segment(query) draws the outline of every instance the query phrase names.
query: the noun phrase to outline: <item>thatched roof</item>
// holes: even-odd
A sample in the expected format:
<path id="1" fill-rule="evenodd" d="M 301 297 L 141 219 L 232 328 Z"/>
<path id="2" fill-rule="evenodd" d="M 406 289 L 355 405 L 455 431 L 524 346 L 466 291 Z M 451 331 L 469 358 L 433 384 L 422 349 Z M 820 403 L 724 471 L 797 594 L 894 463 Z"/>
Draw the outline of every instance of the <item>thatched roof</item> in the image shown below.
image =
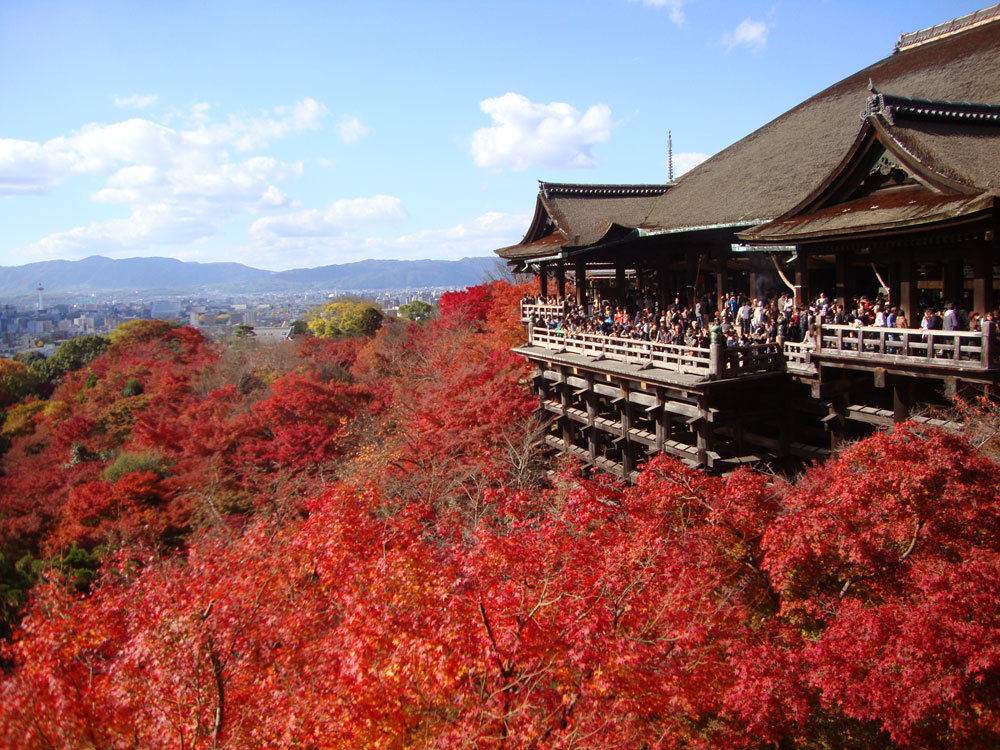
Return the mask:
<path id="1" fill-rule="evenodd" d="M 655 201 L 642 226 L 653 231 L 723 225 L 746 226 L 768 221 L 787 212 L 828 177 L 857 138 L 871 81 L 878 90 L 916 99 L 1000 103 L 1000 19 L 903 50 L 864 69 L 821 92 L 726 149 L 681 177 L 674 188 Z M 923 148 L 939 169 L 966 173 L 981 183 L 985 176 L 976 172 L 992 142 L 950 139 L 948 123 L 912 129 L 899 137 L 913 139 L 914 147 Z M 993 150 L 989 158 L 997 162 L 997 153 Z"/>

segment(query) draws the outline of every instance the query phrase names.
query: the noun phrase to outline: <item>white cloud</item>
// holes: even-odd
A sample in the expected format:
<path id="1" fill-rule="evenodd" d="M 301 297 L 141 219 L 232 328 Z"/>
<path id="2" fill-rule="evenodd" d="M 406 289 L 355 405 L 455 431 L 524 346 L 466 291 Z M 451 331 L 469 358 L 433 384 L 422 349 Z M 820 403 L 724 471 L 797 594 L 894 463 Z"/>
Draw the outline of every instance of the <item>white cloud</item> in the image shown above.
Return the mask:
<path id="1" fill-rule="evenodd" d="M 610 108 L 602 104 L 592 106 L 582 114 L 569 104 L 557 102 L 546 104 L 534 103 L 522 95 L 508 93 L 500 97 L 480 101 L 480 109 L 492 118 L 495 125 L 474 131 L 471 140 L 471 152 L 477 166 L 491 168 L 504 168 L 520 171 L 537 167 L 560 169 L 590 168 L 597 165 L 591 150 L 592 145 L 609 139 L 613 125 Z"/>
<path id="2" fill-rule="evenodd" d="M 678 178 L 704 161 L 709 158 L 709 154 L 694 152 L 682 152 L 673 155 L 674 170 L 675 178 Z"/>
<path id="3" fill-rule="evenodd" d="M 231 115 L 226 123 L 206 124 L 188 132 L 188 137 L 195 142 L 206 146 L 228 144 L 239 150 L 245 151 L 265 147 L 270 140 L 309 130 L 319 129 L 322 119 L 329 113 L 326 107 L 312 98 L 308 97 L 290 107 L 280 106 L 263 116 L 252 117 Z M 209 110 L 206 104 L 192 115 L 204 117 Z"/>
<path id="4" fill-rule="evenodd" d="M 747 17 L 733 31 L 725 33 L 722 38 L 722 42 L 730 51 L 736 47 L 741 45 L 755 51 L 762 51 L 766 46 L 770 27 L 766 22 L 753 20 Z"/>
<path id="5" fill-rule="evenodd" d="M 146 252 L 149 248 L 206 239 L 232 219 L 293 206 L 277 183 L 299 178 L 304 164 L 257 155 L 235 161 L 234 153 L 264 146 L 268 141 L 318 127 L 327 110 L 322 104 L 308 98 L 288 107 L 278 107 L 266 115 L 243 117 L 233 115 L 220 122 L 212 118 L 208 105 L 197 105 L 178 127 L 173 127 L 138 117 L 111 124 L 88 124 L 76 132 L 42 143 L 0 138 L 0 196 L 45 194 L 76 174 L 103 177 L 105 183 L 90 196 L 94 202 L 124 206 L 129 216 L 96 222 L 48 235 L 30 246 L 28 252 L 43 256 L 68 256 L 110 251 Z"/>
<path id="6" fill-rule="evenodd" d="M 412 247 L 431 248 L 450 256 L 463 257 L 482 254 L 519 241 L 526 230 L 530 217 L 524 214 L 506 214 L 498 212 L 488 212 L 472 220 L 449 228 L 436 230 L 424 230 L 401 236 L 393 243 L 402 248 Z"/>
<path id="7" fill-rule="evenodd" d="M 519 242 L 530 222 L 531 214 L 508 214 L 490 212 L 445 229 L 422 230 L 395 237 L 358 236 L 349 230 L 355 227 L 336 227 L 342 231 L 324 236 L 312 236 L 304 232 L 297 235 L 289 232 L 283 235 L 270 234 L 276 223 L 261 219 L 251 245 L 243 250 L 243 257 L 253 266 L 272 268 L 305 267 L 349 262 L 367 259 L 459 259 L 464 257 L 490 255 L 494 249 Z M 299 222 L 308 229 L 312 220 L 320 220 L 310 212 L 302 212 Z"/>
<path id="8" fill-rule="evenodd" d="M 644 5 L 651 7 L 663 8 L 667 9 L 670 19 L 674 24 L 679 26 L 683 24 L 685 19 L 683 8 L 686 0 L 630 0 L 630 2 L 640 2 Z"/>
<path id="9" fill-rule="evenodd" d="M 370 133 L 370 128 L 359 120 L 356 116 L 350 116 L 344 115 L 338 123 L 338 132 L 342 141 L 347 144 L 352 144 L 356 143 L 363 137 Z"/>
<path id="10" fill-rule="evenodd" d="M 251 233 L 265 242 L 272 239 L 309 237 L 314 238 L 339 236 L 348 230 L 360 226 L 398 221 L 406 217 L 406 213 L 399 198 L 387 195 L 378 195 L 368 198 L 342 199 L 336 201 L 324 210 L 312 209 L 279 216 L 267 216 L 256 220 L 250 227 Z"/>
<path id="11" fill-rule="evenodd" d="M 142 95 L 134 93 L 126 97 L 119 96 L 115 96 L 113 100 L 113 105 L 120 108 L 141 109 L 153 106 L 158 100 L 157 95 Z"/>
<path id="12" fill-rule="evenodd" d="M 0 196 L 29 195 L 40 195 L 45 194 L 61 182 L 65 175 L 72 172 L 75 160 L 72 155 L 43 147 L 40 143 L 30 141 L 0 138 Z"/>

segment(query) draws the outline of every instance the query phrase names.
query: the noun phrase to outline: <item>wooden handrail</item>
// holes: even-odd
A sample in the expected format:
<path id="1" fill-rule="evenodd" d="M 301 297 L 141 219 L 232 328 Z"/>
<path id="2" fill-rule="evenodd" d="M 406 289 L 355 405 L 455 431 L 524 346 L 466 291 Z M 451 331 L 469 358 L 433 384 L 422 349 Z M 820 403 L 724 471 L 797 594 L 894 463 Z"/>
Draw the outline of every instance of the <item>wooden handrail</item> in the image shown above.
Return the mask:
<path id="1" fill-rule="evenodd" d="M 641 364 L 714 378 L 733 377 L 741 374 L 784 370 L 786 362 L 800 366 L 811 365 L 815 354 L 863 360 L 875 364 L 930 364 L 939 369 L 980 370 L 1000 368 L 1000 343 L 996 339 L 996 330 L 992 322 L 983 322 L 983 331 L 969 332 L 823 324 L 819 327 L 815 339 L 801 343 L 759 344 L 737 347 L 697 347 L 607 336 L 602 334 L 556 330 L 529 325 L 529 339 L 533 345 L 604 359 Z M 522 303 L 522 312 L 558 316 L 566 306 Z"/>
<path id="2" fill-rule="evenodd" d="M 603 359 L 609 359 L 632 364 L 647 364 L 664 369 L 714 377 L 732 376 L 743 373 L 780 370 L 783 366 L 780 349 L 777 344 L 759 344 L 728 348 L 700 347 L 620 338 L 598 334 L 552 330 L 542 327 L 532 327 L 529 332 L 529 342 L 533 345 Z"/>
<path id="3" fill-rule="evenodd" d="M 820 340 L 819 353 L 824 354 L 872 360 L 893 360 L 901 358 L 926 361 L 940 367 L 988 369 L 996 365 L 993 323 L 986 322 L 983 330 L 978 332 L 888 328 L 871 326 L 861 327 L 842 325 L 822 325 L 819 334 Z"/>
<path id="4" fill-rule="evenodd" d="M 562 316 L 567 312 L 568 306 L 565 302 L 555 304 L 539 303 L 530 303 L 521 301 L 521 320 L 526 323 L 530 321 L 530 316 L 534 314 L 543 318 L 546 316 Z"/>

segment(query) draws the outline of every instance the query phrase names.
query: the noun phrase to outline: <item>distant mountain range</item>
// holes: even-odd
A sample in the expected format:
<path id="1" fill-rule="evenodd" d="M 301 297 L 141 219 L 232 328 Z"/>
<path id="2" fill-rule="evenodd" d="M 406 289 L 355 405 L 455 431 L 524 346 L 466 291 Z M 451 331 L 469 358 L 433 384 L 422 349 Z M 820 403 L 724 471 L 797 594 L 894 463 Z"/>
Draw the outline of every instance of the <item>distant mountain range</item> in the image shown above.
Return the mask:
<path id="1" fill-rule="evenodd" d="M 191 292 L 208 289 L 239 293 L 318 289 L 333 290 L 388 289 L 436 286 L 466 286 L 480 283 L 497 265 L 494 257 L 465 258 L 457 261 L 423 260 L 368 260 L 351 263 L 277 272 L 258 269 L 237 263 L 198 263 L 160 257 L 141 257 L 122 259 L 93 256 L 77 261 L 54 260 L 0 268 L 0 296 L 15 297 L 32 295 L 41 283 L 46 293 L 143 292 Z"/>

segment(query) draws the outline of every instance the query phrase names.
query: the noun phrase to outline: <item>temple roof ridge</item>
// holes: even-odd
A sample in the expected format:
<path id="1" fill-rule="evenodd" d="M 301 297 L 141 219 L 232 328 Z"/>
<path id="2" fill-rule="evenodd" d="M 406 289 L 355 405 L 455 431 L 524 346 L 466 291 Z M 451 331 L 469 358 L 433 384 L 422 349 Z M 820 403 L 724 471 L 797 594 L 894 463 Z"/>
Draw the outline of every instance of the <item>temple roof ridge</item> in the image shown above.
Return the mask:
<path id="1" fill-rule="evenodd" d="M 539 189 L 545 197 L 557 195 L 572 195 L 602 197 L 627 197 L 663 195 L 674 183 L 654 184 L 596 184 L 558 183 L 539 181 Z"/>
<path id="2" fill-rule="evenodd" d="M 966 14 L 946 22 L 912 32 L 902 34 L 894 47 L 893 54 L 933 41 L 960 33 L 971 28 L 995 21 L 1000 19 L 1000 2 L 986 8 Z"/>
<path id="3" fill-rule="evenodd" d="M 1000 104 L 929 99 L 900 96 L 878 91 L 869 81 L 870 94 L 866 103 L 866 108 L 861 114 L 862 119 L 879 114 L 890 124 L 895 124 L 896 119 L 967 123 L 972 124 L 1000 124 Z"/>

